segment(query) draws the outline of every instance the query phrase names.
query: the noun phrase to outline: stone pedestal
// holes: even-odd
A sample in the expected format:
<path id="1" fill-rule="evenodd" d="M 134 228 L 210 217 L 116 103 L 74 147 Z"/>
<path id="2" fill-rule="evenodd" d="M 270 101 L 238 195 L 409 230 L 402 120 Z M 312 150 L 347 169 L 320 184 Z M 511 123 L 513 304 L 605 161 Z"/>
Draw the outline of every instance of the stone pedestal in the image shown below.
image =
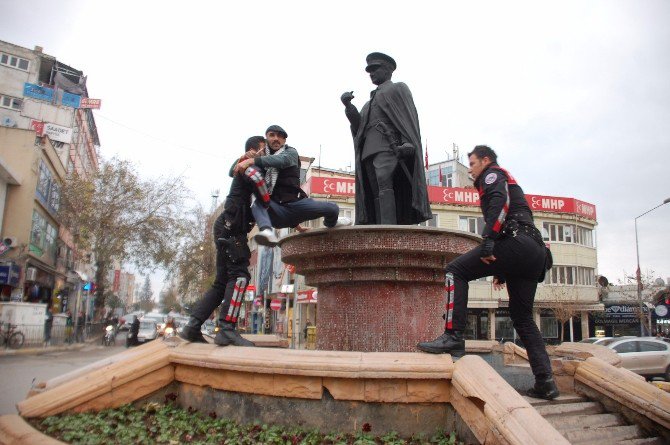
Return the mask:
<path id="1" fill-rule="evenodd" d="M 444 311 L 444 268 L 452 259 L 478 245 L 481 238 L 470 233 L 436 228 L 408 226 L 356 226 L 333 229 L 321 229 L 289 236 L 281 241 L 282 261 L 295 266 L 296 272 L 305 276 L 307 285 L 318 287 L 317 332 L 317 349 L 370 352 L 379 351 L 406 352 L 415 351 L 418 341 L 431 340 L 444 331 L 444 322 L 441 316 Z"/>

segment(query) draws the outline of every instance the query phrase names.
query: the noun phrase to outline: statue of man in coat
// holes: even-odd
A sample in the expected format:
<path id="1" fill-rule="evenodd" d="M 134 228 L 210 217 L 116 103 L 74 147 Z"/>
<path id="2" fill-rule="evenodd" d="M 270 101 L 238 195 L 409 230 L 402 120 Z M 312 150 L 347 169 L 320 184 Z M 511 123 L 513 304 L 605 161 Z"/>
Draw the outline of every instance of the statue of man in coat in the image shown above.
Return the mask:
<path id="1" fill-rule="evenodd" d="M 428 197 L 422 157 L 422 148 L 418 116 L 410 90 L 405 83 L 390 81 L 396 66 L 395 60 L 386 54 L 374 52 L 367 56 L 367 71 L 377 88 L 371 92 L 370 99 L 360 111 L 352 104 L 353 92 L 344 92 L 341 97 L 354 139 L 355 163 L 356 224 L 366 225 L 375 224 L 417 224 L 432 218 Z"/>

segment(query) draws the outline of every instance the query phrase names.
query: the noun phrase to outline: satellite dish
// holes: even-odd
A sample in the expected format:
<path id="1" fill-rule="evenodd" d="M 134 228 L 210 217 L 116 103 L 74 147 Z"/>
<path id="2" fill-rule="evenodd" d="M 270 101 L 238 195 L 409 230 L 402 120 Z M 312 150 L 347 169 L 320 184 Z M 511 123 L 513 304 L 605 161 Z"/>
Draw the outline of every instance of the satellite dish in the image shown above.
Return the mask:
<path id="1" fill-rule="evenodd" d="M 656 279 L 654 283 L 658 286 L 665 286 L 665 281 L 661 278 L 660 277 Z"/>
<path id="2" fill-rule="evenodd" d="M 2 126 L 9 127 L 16 127 L 17 125 L 16 121 L 10 117 L 8 116 L 6 116 L 2 118 Z"/>
<path id="3" fill-rule="evenodd" d="M 603 287 L 607 287 L 609 284 L 609 283 L 608 279 L 604 276 L 599 276 L 597 280 L 598 284 Z"/>

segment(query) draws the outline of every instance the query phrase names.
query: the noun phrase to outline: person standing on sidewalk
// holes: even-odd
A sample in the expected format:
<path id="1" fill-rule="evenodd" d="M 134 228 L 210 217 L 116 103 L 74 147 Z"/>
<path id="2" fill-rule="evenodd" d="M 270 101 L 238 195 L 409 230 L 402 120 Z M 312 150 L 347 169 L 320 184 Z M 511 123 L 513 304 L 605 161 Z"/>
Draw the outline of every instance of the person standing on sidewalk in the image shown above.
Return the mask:
<path id="1" fill-rule="evenodd" d="M 538 282 L 543 281 L 547 269 L 551 268 L 551 254 L 544 244 L 541 234 L 534 224 L 532 212 L 528 205 L 523 191 L 512 175 L 497 164 L 497 155 L 489 146 L 478 145 L 468 155 L 471 174 L 480 196 L 480 203 L 485 222 L 482 244 L 452 261 L 446 268 L 446 285 L 448 296 L 445 332 L 435 340 L 418 344 L 417 349 L 431 353 L 449 353 L 456 358 L 465 354 L 465 343 L 463 335 L 467 320 L 467 308 L 469 281 L 493 275 L 493 287 L 498 290 L 507 284 L 510 314 L 514 326 L 527 351 L 532 371 L 535 377 L 535 385 L 526 393 L 531 397 L 549 399 L 558 398 L 559 392 L 554 381 L 550 362 L 542 336 L 533 318 L 533 305 Z"/>

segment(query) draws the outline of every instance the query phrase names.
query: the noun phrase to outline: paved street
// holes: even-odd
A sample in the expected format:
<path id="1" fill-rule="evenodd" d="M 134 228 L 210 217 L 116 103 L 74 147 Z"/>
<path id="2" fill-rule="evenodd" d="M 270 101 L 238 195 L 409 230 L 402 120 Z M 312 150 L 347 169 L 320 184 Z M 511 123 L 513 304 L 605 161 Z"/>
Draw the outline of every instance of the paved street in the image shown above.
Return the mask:
<path id="1" fill-rule="evenodd" d="M 2 377 L 0 381 L 0 415 L 17 413 L 15 404 L 25 398 L 34 379 L 35 383 L 53 378 L 114 354 L 126 350 L 121 341 L 117 341 L 118 347 L 105 347 L 95 344 L 87 346 L 80 350 L 55 352 L 39 355 L 26 355 L 4 356 L 0 357 L 0 373 Z"/>

